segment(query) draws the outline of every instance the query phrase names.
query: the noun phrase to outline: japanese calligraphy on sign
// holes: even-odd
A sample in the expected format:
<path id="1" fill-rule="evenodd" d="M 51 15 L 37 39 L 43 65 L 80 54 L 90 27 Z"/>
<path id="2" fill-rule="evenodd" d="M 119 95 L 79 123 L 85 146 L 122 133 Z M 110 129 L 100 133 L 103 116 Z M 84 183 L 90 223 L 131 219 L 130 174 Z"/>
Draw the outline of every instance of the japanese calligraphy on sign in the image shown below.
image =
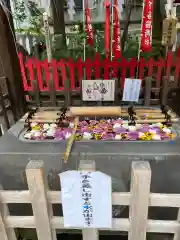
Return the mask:
<path id="1" fill-rule="evenodd" d="M 88 44 L 92 46 L 93 46 L 93 30 L 91 20 L 90 10 L 87 6 L 87 5 L 86 3 L 85 14 L 85 26 L 87 34 L 88 40 Z"/>
<path id="2" fill-rule="evenodd" d="M 163 30 L 162 41 L 162 45 L 168 46 L 172 46 L 175 42 L 176 41 L 177 27 L 176 29 L 177 22 L 177 18 L 170 18 L 172 17 L 164 19 L 163 24 Z"/>
<path id="3" fill-rule="evenodd" d="M 151 51 L 152 45 L 152 16 L 153 4 L 153 0 L 144 0 L 144 8 L 142 20 L 142 24 L 141 39 L 141 51 L 145 52 L 150 51 Z"/>
<path id="4" fill-rule="evenodd" d="M 112 228 L 112 194 L 111 177 L 103 173 L 99 172 L 87 172 L 71 171 L 67 171 L 58 175 L 60 176 L 61 190 L 62 206 L 63 210 L 64 224 L 65 227 L 86 228 Z"/>
<path id="5" fill-rule="evenodd" d="M 123 97 L 122 99 L 123 101 L 127 101 L 138 102 L 140 93 L 141 85 L 142 80 L 138 79 L 134 79 L 126 78 L 125 81 L 123 93 Z"/>
<path id="6" fill-rule="evenodd" d="M 114 101 L 115 89 L 115 80 L 82 80 L 82 100 L 85 101 Z"/>

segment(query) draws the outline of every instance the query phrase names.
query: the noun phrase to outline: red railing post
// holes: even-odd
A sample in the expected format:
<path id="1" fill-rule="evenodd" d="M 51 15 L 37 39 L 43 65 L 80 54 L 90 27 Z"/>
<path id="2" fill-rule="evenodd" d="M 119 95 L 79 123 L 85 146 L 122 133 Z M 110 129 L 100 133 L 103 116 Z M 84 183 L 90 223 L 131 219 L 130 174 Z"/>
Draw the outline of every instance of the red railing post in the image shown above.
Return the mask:
<path id="1" fill-rule="evenodd" d="M 58 77 L 57 84 L 56 82 L 57 88 L 57 90 L 64 90 L 65 88 L 65 82 L 67 78 L 66 71 L 66 63 L 64 59 L 60 59 L 60 60 L 57 64 L 58 68 L 60 68 L 61 72 L 62 86 L 61 88 L 59 85 L 59 75 Z"/>
<path id="2" fill-rule="evenodd" d="M 70 83 L 71 90 L 75 90 L 75 64 L 72 58 L 70 58 L 69 60 L 68 58 L 67 65 L 69 69 L 69 73 Z"/>
<path id="3" fill-rule="evenodd" d="M 57 62 L 54 58 L 50 64 L 52 68 L 53 78 L 54 84 L 56 91 L 59 90 L 59 79 L 57 66 Z"/>
<path id="4" fill-rule="evenodd" d="M 27 81 L 25 69 L 23 58 L 23 54 L 21 52 L 19 53 L 18 54 L 19 59 L 20 63 L 20 66 L 23 83 L 24 89 L 26 92 L 28 90 L 28 86 Z"/>
<path id="5" fill-rule="evenodd" d="M 37 59 L 35 59 L 35 66 L 37 73 L 37 77 L 38 83 L 37 81 L 39 88 L 40 91 L 44 91 L 44 89 L 42 75 L 41 61 Z"/>
<path id="6" fill-rule="evenodd" d="M 144 68 L 145 68 L 147 64 L 144 59 L 145 58 L 140 57 L 138 69 L 138 78 L 143 80 L 144 78 Z"/>
<path id="7" fill-rule="evenodd" d="M 168 52 L 166 60 L 166 67 L 165 65 L 166 69 L 166 76 L 169 82 L 169 80 L 171 72 L 171 68 L 173 64 L 173 53 L 172 52 Z"/>
<path id="8" fill-rule="evenodd" d="M 159 57 L 158 60 L 158 62 L 156 62 L 157 69 L 156 80 L 156 87 L 160 88 L 159 87 L 161 86 L 161 82 L 163 71 L 164 66 L 165 62 L 163 58 L 161 57 Z"/>
<path id="9" fill-rule="evenodd" d="M 92 62 L 90 58 L 87 58 L 84 63 L 85 70 L 86 72 L 85 76 L 87 80 L 91 80 L 92 70 Z"/>
<path id="10" fill-rule="evenodd" d="M 83 74 L 84 76 L 83 71 L 83 62 L 81 58 L 78 58 L 77 63 L 75 64 L 77 64 L 78 78 L 78 88 L 80 88 L 82 79 L 83 79 Z"/>
<path id="11" fill-rule="evenodd" d="M 111 64 L 111 60 L 110 62 L 109 58 L 105 58 L 103 62 L 104 72 L 104 79 L 106 80 L 110 79 L 110 74 Z"/>
<path id="12" fill-rule="evenodd" d="M 124 88 L 124 84 L 126 76 L 127 69 L 128 65 L 128 63 L 126 59 L 127 58 L 123 58 L 119 65 L 121 68 L 121 78 L 122 88 Z"/>
<path id="13" fill-rule="evenodd" d="M 137 59 L 135 58 L 131 58 L 130 62 L 127 64 L 129 64 L 130 74 L 130 78 L 134 78 L 135 76 L 135 70 L 137 66 Z"/>
<path id="14" fill-rule="evenodd" d="M 174 81 L 176 81 L 176 85 L 179 85 L 179 81 L 180 69 L 180 58 L 177 56 L 175 60 L 175 65 L 174 63 L 175 67 L 174 76 Z"/>
<path id="15" fill-rule="evenodd" d="M 35 79 L 34 70 L 34 58 L 29 58 L 25 64 L 26 67 L 29 72 L 29 77 L 30 83 L 28 87 L 28 91 L 32 91 L 33 90 L 33 86 L 32 83 Z"/>
<path id="16" fill-rule="evenodd" d="M 119 62 L 115 59 L 113 59 L 111 63 L 112 69 L 112 77 L 118 79 L 119 81 L 118 76 L 118 72 Z"/>
<path id="17" fill-rule="evenodd" d="M 50 73 L 48 59 L 45 59 L 45 60 L 41 62 L 41 67 L 42 65 L 45 74 L 43 75 L 45 75 L 45 79 L 43 89 L 44 91 L 48 91 L 49 89 L 48 88 L 49 84 L 48 83 L 50 79 L 51 75 L 50 77 Z"/>
<path id="18" fill-rule="evenodd" d="M 101 77 L 101 67 L 102 63 L 101 62 L 100 55 L 97 53 L 96 52 L 95 58 L 93 64 L 94 65 L 95 77 L 96 79 L 100 79 Z"/>

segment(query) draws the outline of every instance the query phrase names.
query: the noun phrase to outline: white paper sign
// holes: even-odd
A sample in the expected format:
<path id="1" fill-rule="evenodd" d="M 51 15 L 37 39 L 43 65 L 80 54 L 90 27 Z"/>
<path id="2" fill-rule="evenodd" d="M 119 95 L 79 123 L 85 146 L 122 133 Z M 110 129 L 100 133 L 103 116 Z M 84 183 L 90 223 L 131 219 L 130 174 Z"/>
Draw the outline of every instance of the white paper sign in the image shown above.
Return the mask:
<path id="1" fill-rule="evenodd" d="M 89 172 L 71 171 L 67 171 L 60 174 L 61 192 L 62 203 L 64 222 L 64 227 L 71 228 L 69 227 L 82 228 L 112 228 L 112 194 L 111 177 L 103 173 L 99 172 Z"/>
<path id="2" fill-rule="evenodd" d="M 138 102 L 139 98 L 140 91 L 141 85 L 141 80 L 139 79 L 134 79 L 126 78 L 125 81 L 123 95 L 123 97 L 122 101 L 129 101 Z"/>
<path id="3" fill-rule="evenodd" d="M 82 80 L 82 100 L 85 101 L 114 101 L 115 91 L 115 80 Z"/>

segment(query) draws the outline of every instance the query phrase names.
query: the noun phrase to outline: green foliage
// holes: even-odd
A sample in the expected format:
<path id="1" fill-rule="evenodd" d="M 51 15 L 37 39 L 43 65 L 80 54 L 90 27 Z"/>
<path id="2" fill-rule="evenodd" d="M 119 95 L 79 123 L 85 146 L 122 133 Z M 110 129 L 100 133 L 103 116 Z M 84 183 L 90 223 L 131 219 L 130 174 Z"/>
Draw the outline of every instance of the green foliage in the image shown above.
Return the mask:
<path id="1" fill-rule="evenodd" d="M 21 28 L 16 29 L 16 32 L 20 33 L 33 34 L 33 35 L 38 34 L 38 35 L 41 34 L 42 20 L 42 13 L 40 9 L 38 8 L 38 4 L 32 1 L 28 1 L 27 8 L 29 13 L 29 17 L 26 10 L 25 5 L 23 0 L 15 0 L 15 12 L 14 17 L 17 21 L 19 23 L 26 21 L 28 22 L 28 28 L 25 29 L 20 27 Z"/>

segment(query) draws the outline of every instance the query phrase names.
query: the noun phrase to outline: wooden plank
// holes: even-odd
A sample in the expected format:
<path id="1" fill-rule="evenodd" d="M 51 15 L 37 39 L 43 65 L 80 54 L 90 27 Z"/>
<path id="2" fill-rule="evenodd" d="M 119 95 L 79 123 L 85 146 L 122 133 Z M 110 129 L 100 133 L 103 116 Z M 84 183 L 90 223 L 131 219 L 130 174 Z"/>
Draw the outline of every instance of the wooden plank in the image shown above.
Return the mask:
<path id="1" fill-rule="evenodd" d="M 154 119 L 138 119 L 134 121 L 137 123 L 145 124 L 148 123 L 159 123 L 167 121 L 164 119 L 166 118 L 158 118 Z M 37 119 L 31 119 L 30 122 L 33 123 L 55 123 L 55 120 L 53 119 L 41 119 L 43 120 Z M 177 122 L 180 120 L 177 118 L 172 118 L 171 121 L 172 123 Z M 127 120 L 123 120 L 122 123 L 123 124 L 127 124 L 128 122 Z"/>
<path id="2" fill-rule="evenodd" d="M 150 191 L 151 175 L 151 171 L 150 166 L 148 162 L 132 162 L 131 179 L 131 194 L 132 194 L 129 214 L 130 222 L 130 228 L 128 236 L 128 240 L 146 240 L 147 223 L 148 215 L 149 195 Z"/>
<path id="3" fill-rule="evenodd" d="M 39 240 L 57 240 L 55 230 L 52 230 L 50 220 L 52 216 L 52 205 L 48 205 L 46 192 L 47 194 L 47 184 L 44 175 L 44 163 L 41 161 L 30 161 L 27 166 L 26 169 L 26 174 L 30 197 L 32 205 L 33 212 L 36 224 L 36 228 L 38 239 Z"/>
<path id="4" fill-rule="evenodd" d="M 52 112 L 39 112 L 35 113 L 35 114 L 32 118 L 33 120 L 37 119 L 38 120 L 55 121 L 59 116 L 58 114 L 61 112 L 56 112 L 50 111 Z M 165 115 L 162 113 L 151 113 L 147 114 L 151 120 L 152 119 L 164 118 Z M 145 111 L 142 113 L 137 113 L 137 117 L 140 118 L 144 118 L 146 113 Z M 127 112 L 123 112 L 121 115 L 121 117 L 128 117 L 128 113 Z M 27 113 L 21 120 L 21 121 L 25 121 L 26 117 L 27 119 Z M 173 113 L 171 115 L 172 118 L 175 118 L 177 115 Z M 70 116 L 68 112 L 67 111 L 67 116 Z"/>
<path id="5" fill-rule="evenodd" d="M 147 232 L 156 233 L 174 233 L 178 230 L 180 226 L 177 222 L 178 221 L 173 221 L 153 220 L 148 220 L 147 223 Z M 33 216 L 9 216 L 5 219 L 5 223 L 7 227 L 11 227 L 16 228 L 16 227 L 21 228 L 35 228 L 36 226 L 35 217 Z M 112 227 L 111 231 L 129 231 L 130 227 L 130 222 L 128 218 L 127 219 L 123 218 L 114 218 L 112 222 Z M 63 217 L 53 217 L 51 220 L 51 224 L 53 229 L 64 229 L 64 222 Z M 98 229 L 101 230 L 108 230 L 109 232 L 109 229 Z"/>
<path id="6" fill-rule="evenodd" d="M 180 238 L 180 228 L 178 228 L 175 234 L 174 233 L 174 237 L 173 240 L 179 240 Z M 179 207 L 177 218 L 177 223 L 180 224 L 180 209 Z"/>
<path id="7" fill-rule="evenodd" d="M 79 170 L 80 171 L 90 171 L 92 172 L 96 170 L 96 168 L 95 161 L 91 160 L 86 160 L 82 159 L 81 161 L 80 159 Z M 98 240 L 99 238 L 99 234 L 98 229 L 83 229 L 82 232 L 83 240 Z"/>
<path id="8" fill-rule="evenodd" d="M 0 233 L 0 239 L 3 240 L 9 240 L 7 235 L 5 226 L 2 218 L 2 217 L 0 212 L 0 230 L 1 228 Z M 16 238 L 15 240 L 17 240 Z"/>
<path id="9" fill-rule="evenodd" d="M 149 200 L 149 206 L 154 207 L 156 206 L 161 207 L 173 207 L 180 208 L 180 194 L 166 194 L 154 193 L 150 193 Z M 0 199 L 2 203 L 31 203 L 29 193 L 29 191 L 11 191 L 5 190 L 7 191 L 0 191 Z M 130 205 L 131 196 L 131 192 L 113 192 L 112 195 L 112 201 L 113 205 L 118 205 L 120 204 L 126 206 Z M 61 203 L 61 192 L 59 191 L 47 191 L 47 198 L 49 203 L 56 204 Z"/>
<path id="10" fill-rule="evenodd" d="M 76 133 L 79 121 L 79 117 L 76 117 L 74 121 L 74 128 L 72 134 L 67 143 L 66 149 L 64 155 L 63 160 L 66 164 L 68 160 L 68 158 L 69 157 L 74 141 L 75 141 Z"/>
<path id="11" fill-rule="evenodd" d="M 8 228 L 6 225 L 5 221 L 8 216 L 10 215 L 9 211 L 8 206 L 6 203 L 2 203 L 0 197 L 0 239 L 3 240 L 17 240 L 15 232 L 13 228 L 11 227 Z M 1 184 L 0 185 L 0 192 L 3 191 L 3 188 Z"/>

